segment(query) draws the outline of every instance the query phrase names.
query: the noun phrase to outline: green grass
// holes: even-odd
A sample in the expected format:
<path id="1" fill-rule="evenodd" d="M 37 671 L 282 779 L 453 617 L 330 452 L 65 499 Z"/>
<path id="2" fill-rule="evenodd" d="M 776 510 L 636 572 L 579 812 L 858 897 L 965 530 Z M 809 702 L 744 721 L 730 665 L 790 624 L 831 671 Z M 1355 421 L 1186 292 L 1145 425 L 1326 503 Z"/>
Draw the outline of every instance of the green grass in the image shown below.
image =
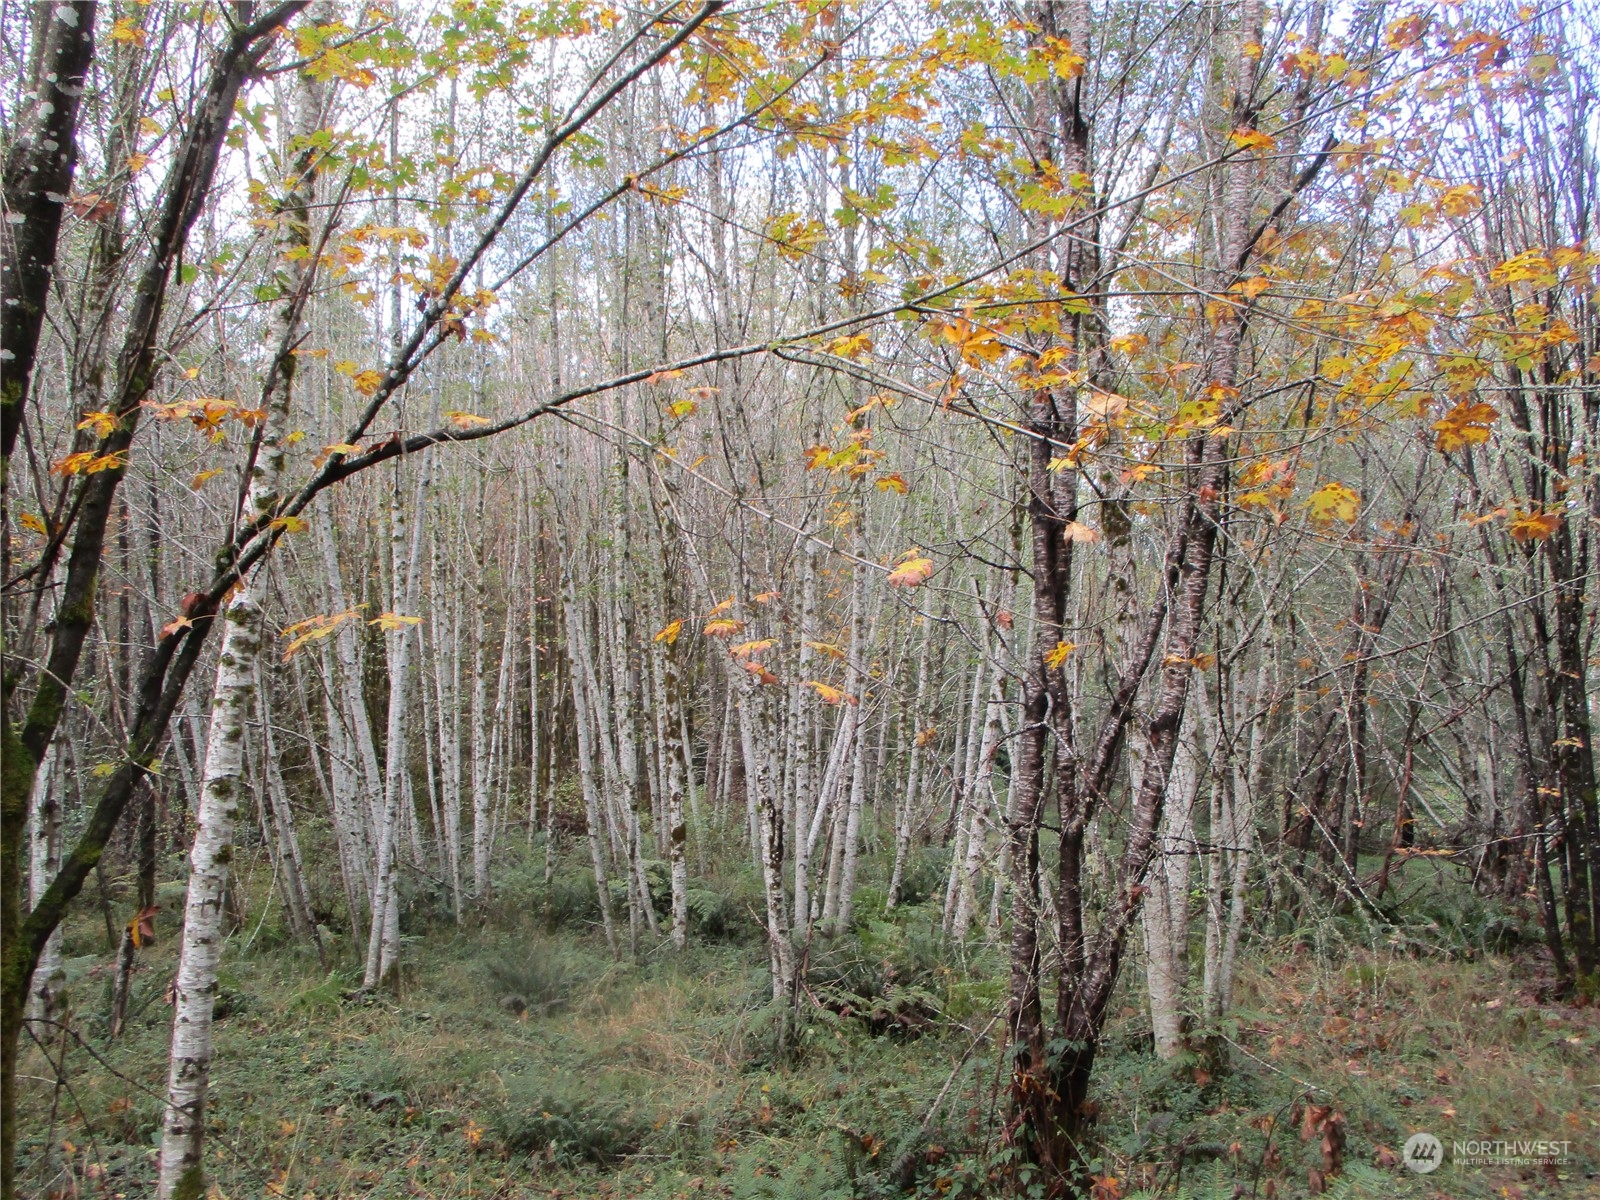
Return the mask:
<path id="1" fill-rule="evenodd" d="M 869 903 L 859 934 L 812 954 L 812 996 L 795 1055 L 776 1055 L 764 948 L 733 914 L 680 959 L 655 949 L 641 962 L 613 963 L 584 917 L 580 890 L 562 883 L 555 916 L 540 883 L 484 928 L 424 927 L 409 935 L 401 994 L 372 1001 L 352 996 L 357 954 L 337 939 L 338 971 L 324 976 L 310 951 L 283 941 L 270 915 L 246 954 L 258 911 L 227 947 L 211 1106 L 210 1172 L 221 1196 L 666 1197 L 893 1196 L 992 1196 L 1003 1171 L 1004 1069 L 994 1016 L 1004 998 L 1003 953 L 997 948 L 954 953 L 938 941 L 936 914 L 917 906 L 888 915 Z M 1379 930 L 1319 950 L 1293 929 L 1254 949 L 1239 978 L 1239 1010 L 1225 1026 L 1233 1069 L 1214 1078 L 1151 1056 L 1136 962 L 1128 973 L 1097 1073 L 1096 1168 L 1105 1196 L 1303 1196 L 1320 1157 L 1319 1139 L 1302 1140 L 1300 1113 L 1308 1099 L 1341 1114 L 1347 1143 L 1328 1195 L 1351 1197 L 1551 1197 L 1600 1193 L 1600 1013 L 1540 1000 L 1531 951 L 1458 953 Z M 107 970 L 103 928 L 91 912 L 69 930 L 78 1042 L 64 1041 L 67 1088 L 50 1087 L 53 1067 L 35 1050 L 23 1065 L 21 1171 L 25 1194 L 147 1195 L 151 1187 L 170 1010 L 161 1001 L 175 964 L 173 922 L 142 959 L 129 1033 L 113 1044 L 104 1035 Z M 1445 1167 L 1425 1178 L 1384 1162 L 1418 1129 L 1452 1139 L 1513 1136 L 1571 1139 L 1574 1161 L 1559 1170 Z M 917 1130 L 952 1072 L 947 1097 L 924 1139 Z"/>

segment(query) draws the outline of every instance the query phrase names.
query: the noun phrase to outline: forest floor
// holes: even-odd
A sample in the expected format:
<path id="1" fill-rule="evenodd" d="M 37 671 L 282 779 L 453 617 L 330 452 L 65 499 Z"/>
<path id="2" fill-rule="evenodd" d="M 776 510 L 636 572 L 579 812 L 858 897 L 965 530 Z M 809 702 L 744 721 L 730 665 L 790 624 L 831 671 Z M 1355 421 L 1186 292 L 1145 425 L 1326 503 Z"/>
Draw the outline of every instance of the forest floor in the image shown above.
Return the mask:
<path id="1" fill-rule="evenodd" d="M 777 1060 L 763 947 L 738 931 L 685 952 L 614 962 L 584 922 L 433 930 L 407 939 L 408 967 L 398 996 L 355 996 L 351 968 L 325 975 L 310 950 L 285 943 L 273 923 L 241 926 L 224 956 L 208 1166 L 220 1197 L 832 1197 L 904 1195 L 956 1197 L 999 1194 L 1002 1150 L 1001 958 L 991 949 L 962 957 L 940 948 L 936 911 L 914 906 L 873 922 L 814 962 L 812 997 L 796 1054 Z M 1549 1001 L 1538 953 L 1444 955 L 1403 943 L 1330 952 L 1303 939 L 1261 948 L 1242 968 L 1238 1010 L 1224 1027 L 1231 1067 L 1215 1079 L 1192 1062 L 1173 1068 L 1150 1054 L 1148 1018 L 1132 991 L 1116 1013 L 1096 1075 L 1098 1200 L 1147 1194 L 1205 1197 L 1308 1196 L 1322 1167 L 1327 1116 L 1341 1141 L 1325 1194 L 1346 1197 L 1600 1197 L 1600 1010 Z M 24 1195 L 146 1196 L 153 1178 L 170 1011 L 163 1002 L 176 951 L 171 936 L 143 953 L 128 1032 L 111 1043 L 102 1016 L 110 971 L 98 912 L 73 924 L 67 944 L 77 1010 L 45 1059 L 36 1048 L 23 1066 L 21 1173 Z M 1454 1141 L 1513 1138 L 1571 1143 L 1557 1166 L 1469 1166 L 1455 1162 Z M 1446 1163 L 1420 1176 L 1397 1163 L 1402 1144 L 1420 1130 L 1443 1141 Z"/>

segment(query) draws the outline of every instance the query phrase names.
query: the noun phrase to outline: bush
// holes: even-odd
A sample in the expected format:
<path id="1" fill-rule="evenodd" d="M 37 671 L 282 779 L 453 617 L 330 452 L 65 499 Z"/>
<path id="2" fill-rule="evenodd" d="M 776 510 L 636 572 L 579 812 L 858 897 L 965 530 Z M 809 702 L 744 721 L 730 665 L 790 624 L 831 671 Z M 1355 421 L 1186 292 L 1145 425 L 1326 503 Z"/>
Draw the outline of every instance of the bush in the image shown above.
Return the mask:
<path id="1" fill-rule="evenodd" d="M 455 921 L 454 903 L 447 883 L 403 869 L 398 875 L 398 898 L 400 909 L 400 926 L 403 933 L 420 933 L 453 925 Z"/>
<path id="2" fill-rule="evenodd" d="M 329 1085 L 333 1093 L 349 1103 L 375 1111 L 404 1108 L 415 1084 L 408 1071 L 394 1055 L 387 1051 L 380 1051 L 339 1072 L 330 1072 Z"/>
<path id="3" fill-rule="evenodd" d="M 355 987 L 358 980 L 354 974 L 347 975 L 339 969 L 331 970 L 323 981 L 294 994 L 290 1001 L 290 1008 L 313 1013 L 321 1011 L 336 1011 L 341 1005 L 345 993 Z"/>
<path id="4" fill-rule="evenodd" d="M 558 871 L 544 890 L 539 910 L 547 927 L 553 930 L 562 927 L 591 924 L 601 919 L 598 893 L 591 875 Z"/>
<path id="5" fill-rule="evenodd" d="M 690 927 L 695 934 L 705 938 L 719 938 L 731 932 L 738 915 L 730 900 L 719 892 L 703 887 L 690 886 L 686 891 L 686 898 Z"/>
<path id="6" fill-rule="evenodd" d="M 901 1038 L 916 1036 L 940 1017 L 941 1005 L 937 992 L 951 972 L 942 961 L 938 930 L 925 922 L 914 922 L 903 925 L 879 921 L 869 923 L 855 934 L 836 939 L 814 957 L 808 977 L 816 997 L 826 1010 L 859 1020 L 873 1036 L 888 1034 Z"/>
<path id="7" fill-rule="evenodd" d="M 909 849 L 903 871 L 898 906 L 908 908 L 917 906 L 936 896 L 942 896 L 948 871 L 948 849 L 942 847 L 914 846 Z"/>
<path id="8" fill-rule="evenodd" d="M 571 1081 L 545 1076 L 540 1083 L 519 1075 L 506 1080 L 506 1096 L 491 1113 L 490 1129 L 509 1153 L 546 1156 L 555 1161 L 607 1164 L 640 1150 L 652 1124 L 624 1100 L 600 1099 L 606 1089 L 595 1087 L 592 1081 Z"/>
<path id="9" fill-rule="evenodd" d="M 573 991 L 585 981 L 565 954 L 539 944 L 516 956 L 499 955 L 482 963 L 484 969 L 503 1006 L 518 1012 L 528 1011 L 538 1015 L 546 1015 L 562 1008 L 571 1000 Z"/>

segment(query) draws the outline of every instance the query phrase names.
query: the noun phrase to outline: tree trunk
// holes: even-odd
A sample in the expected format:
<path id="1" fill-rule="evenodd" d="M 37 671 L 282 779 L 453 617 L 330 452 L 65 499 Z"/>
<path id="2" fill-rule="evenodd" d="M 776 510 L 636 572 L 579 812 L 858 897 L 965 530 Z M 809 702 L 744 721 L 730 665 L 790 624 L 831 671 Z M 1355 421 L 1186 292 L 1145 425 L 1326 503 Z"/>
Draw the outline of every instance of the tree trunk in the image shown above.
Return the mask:
<path id="1" fill-rule="evenodd" d="M 224 612 L 225 632 L 219 655 L 186 904 L 183 937 L 174 992 L 173 1029 L 158 1188 L 159 1200 L 193 1200 L 205 1193 L 204 1154 L 205 1108 L 213 1046 L 212 1025 L 223 920 L 236 821 L 244 784 L 245 728 L 255 696 L 262 641 L 261 573 L 244 580 Z M 270 321 L 267 344 L 274 356 L 262 392 L 267 421 L 256 459 L 250 470 L 246 514 L 252 520 L 268 519 L 278 506 L 285 462 L 296 362 L 293 352 L 305 294 L 311 283 L 309 214 L 315 160 L 308 144 L 283 165 L 284 198 L 277 209 L 279 268 L 286 278 L 284 297 Z M 302 76 L 286 146 L 318 129 L 326 100 L 325 88 Z"/>

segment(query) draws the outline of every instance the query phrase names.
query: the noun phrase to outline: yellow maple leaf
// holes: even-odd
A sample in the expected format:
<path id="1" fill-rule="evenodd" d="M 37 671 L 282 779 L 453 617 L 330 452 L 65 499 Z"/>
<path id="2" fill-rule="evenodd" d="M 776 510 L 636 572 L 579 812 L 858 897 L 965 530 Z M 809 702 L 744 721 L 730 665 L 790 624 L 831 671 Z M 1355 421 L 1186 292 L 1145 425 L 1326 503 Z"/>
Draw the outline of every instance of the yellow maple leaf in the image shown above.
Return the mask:
<path id="1" fill-rule="evenodd" d="M 390 632 L 422 623 L 423 618 L 419 616 L 404 615 L 393 612 L 385 612 L 368 622 L 369 625 L 378 626 L 383 632 Z"/>
<path id="2" fill-rule="evenodd" d="M 808 647 L 831 657 L 842 660 L 846 657 L 845 651 L 837 645 L 815 641 L 807 641 L 803 643 Z"/>
<path id="3" fill-rule="evenodd" d="M 53 464 L 50 469 L 52 474 L 63 476 L 86 474 L 95 474 L 106 470 L 119 469 L 126 465 L 123 456 L 125 452 L 121 451 L 106 455 L 97 455 L 87 450 L 71 454 Z"/>
<path id="4" fill-rule="evenodd" d="M 841 689 L 816 681 L 808 680 L 803 682 L 802 686 L 812 688 L 824 703 L 835 705 L 842 703 L 847 699 L 846 695 Z"/>
<path id="5" fill-rule="evenodd" d="M 1482 207 L 1482 201 L 1479 189 L 1474 185 L 1463 184 L 1450 187 L 1443 191 L 1438 198 L 1437 207 L 1442 214 L 1452 217 L 1461 217 L 1469 215 Z"/>
<path id="6" fill-rule="evenodd" d="M 148 35 L 137 23 L 133 17 L 125 16 L 116 20 L 110 32 L 112 39 L 116 41 L 142 46 L 146 43 Z"/>
<path id="7" fill-rule="evenodd" d="M 682 629 L 684 623 L 683 619 L 677 619 L 665 626 L 654 635 L 653 641 L 670 645 L 675 643 Z"/>
<path id="8" fill-rule="evenodd" d="M 1359 511 L 1360 498 L 1358 493 L 1340 482 L 1334 481 L 1325 484 L 1310 495 L 1307 501 L 1307 507 L 1313 520 L 1322 523 L 1337 521 L 1348 523 L 1354 522 Z"/>
<path id="9" fill-rule="evenodd" d="M 996 361 L 1003 353 L 1005 348 L 994 331 L 975 324 L 965 319 L 959 318 L 941 325 L 940 332 L 945 339 L 958 349 L 963 360 L 970 365 L 977 366 Z"/>
<path id="10" fill-rule="evenodd" d="M 332 634 L 345 622 L 359 617 L 362 605 L 336 614 L 313 616 L 291 624 L 280 631 L 281 636 L 292 638 L 284 654 L 285 661 L 311 641 L 322 639 Z"/>
<path id="11" fill-rule="evenodd" d="M 1263 151 L 1272 149 L 1277 143 L 1272 136 L 1253 128 L 1241 127 L 1234 130 L 1230 135 L 1230 141 L 1236 148 Z"/>
<path id="12" fill-rule="evenodd" d="M 828 353 L 849 359 L 857 359 L 870 352 L 874 344 L 872 339 L 866 332 L 852 335 L 844 335 L 830 341 L 824 348 Z"/>
<path id="13" fill-rule="evenodd" d="M 1493 424 L 1499 415 L 1499 411 L 1487 403 L 1463 401 L 1448 411 L 1442 419 L 1432 424 L 1437 434 L 1437 446 L 1440 451 L 1448 453 L 1489 441 Z"/>
<path id="14" fill-rule="evenodd" d="M 889 574 L 887 582 L 890 587 L 918 587 L 932 575 L 934 564 L 930 558 L 914 556 L 908 558 Z"/>
<path id="15" fill-rule="evenodd" d="M 1076 644 L 1063 641 L 1058 641 L 1055 646 L 1044 655 L 1044 661 L 1046 666 L 1051 669 L 1057 669 L 1061 667 L 1068 657 L 1076 648 Z"/>
<path id="16" fill-rule="evenodd" d="M 119 426 L 119 421 L 115 414 L 103 410 L 86 413 L 76 427 L 80 430 L 88 430 L 93 432 L 96 437 L 104 439 Z"/>

